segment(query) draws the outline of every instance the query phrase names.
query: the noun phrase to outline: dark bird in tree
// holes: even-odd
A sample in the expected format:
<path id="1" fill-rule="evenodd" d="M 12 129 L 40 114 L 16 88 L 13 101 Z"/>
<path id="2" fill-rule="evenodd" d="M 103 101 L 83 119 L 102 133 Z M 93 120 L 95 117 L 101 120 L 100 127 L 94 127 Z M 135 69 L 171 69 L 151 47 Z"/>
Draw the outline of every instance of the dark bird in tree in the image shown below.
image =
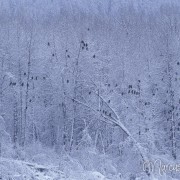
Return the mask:
<path id="1" fill-rule="evenodd" d="M 43 77 L 44 80 L 47 78 Z"/>
<path id="2" fill-rule="evenodd" d="M 24 72 L 25 77 L 26 76 L 26 72 Z"/>
<path id="3" fill-rule="evenodd" d="M 68 52 L 68 50 L 65 51 Z"/>
<path id="4" fill-rule="evenodd" d="M 88 32 L 90 30 L 88 27 Z"/>
<path id="5" fill-rule="evenodd" d="M 55 55 L 53 52 L 52 56 L 54 57 Z"/>
<path id="6" fill-rule="evenodd" d="M 50 43 L 48 41 L 48 46 L 50 46 Z"/>
<path id="7" fill-rule="evenodd" d="M 110 118 L 111 117 L 111 113 L 109 113 Z"/>
<path id="8" fill-rule="evenodd" d="M 67 55 L 68 58 L 70 58 L 70 55 Z"/>
<path id="9" fill-rule="evenodd" d="M 93 58 L 95 58 L 95 55 L 93 55 Z"/>
<path id="10" fill-rule="evenodd" d="M 108 100 L 108 103 L 110 103 L 110 100 Z"/>
<path id="11" fill-rule="evenodd" d="M 180 65 L 180 62 L 177 62 L 177 65 Z"/>
<path id="12" fill-rule="evenodd" d="M 91 90 L 89 93 L 90 96 L 91 92 Z"/>
<path id="13" fill-rule="evenodd" d="M 69 80 L 67 80 L 67 83 L 69 83 Z"/>
<path id="14" fill-rule="evenodd" d="M 24 86 L 24 83 L 22 83 L 21 86 Z"/>

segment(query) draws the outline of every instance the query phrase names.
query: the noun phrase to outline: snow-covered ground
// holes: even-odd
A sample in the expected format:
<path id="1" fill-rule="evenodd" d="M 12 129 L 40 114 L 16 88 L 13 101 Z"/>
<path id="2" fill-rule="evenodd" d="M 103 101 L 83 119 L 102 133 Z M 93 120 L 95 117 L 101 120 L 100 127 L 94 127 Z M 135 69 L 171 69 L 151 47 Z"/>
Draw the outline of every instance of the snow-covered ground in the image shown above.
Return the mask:
<path id="1" fill-rule="evenodd" d="M 6 180 L 10 179 L 17 180 L 64 180 L 62 179 L 71 180 L 77 180 L 81 179 L 88 180 L 103 180 L 107 179 L 100 173 L 95 171 L 79 172 L 74 172 L 74 176 L 66 174 L 59 170 L 59 167 L 54 167 L 50 166 L 46 167 L 47 166 L 40 165 L 33 163 L 29 163 L 24 161 L 1 158 L 0 163 L 0 179 Z"/>
<path id="2" fill-rule="evenodd" d="M 107 180 L 111 178 L 107 177 L 106 177 L 99 172 L 95 171 L 82 171 L 70 172 L 72 170 L 69 170 L 69 174 L 66 171 L 66 175 L 64 172 L 60 171 L 58 166 L 48 166 L 40 165 L 35 163 L 31 163 L 19 160 L 14 160 L 5 158 L 1 158 L 0 161 L 0 179 L 5 180 L 54 180 L 65 180 L 63 179 L 70 180 Z M 112 177 L 112 180 L 119 180 L 122 178 L 119 176 L 120 177 L 116 176 Z"/>
<path id="3" fill-rule="evenodd" d="M 84 151 L 76 151 L 69 154 L 63 151 L 57 154 L 53 149 L 46 148 L 40 144 L 35 144 L 30 146 L 25 149 L 17 148 L 15 152 L 10 156 L 3 153 L 4 157 L 0 157 L 0 180 L 154 180 L 172 180 L 176 180 L 165 174 L 162 176 L 157 173 L 155 177 L 148 178 L 145 173 L 135 174 L 130 173 L 123 171 L 123 167 L 119 168 L 115 165 L 114 160 L 110 157 L 106 155 L 99 154 L 98 152 L 91 149 L 84 149 Z M 173 164 L 173 161 L 166 156 L 153 156 L 152 159 L 161 159 L 163 163 L 168 164 Z M 124 162 L 123 166 L 129 166 Z"/>
<path id="4" fill-rule="evenodd" d="M 10 178 L 18 180 L 23 179 L 28 179 L 26 180 L 34 179 L 38 180 L 42 179 L 46 180 L 47 179 L 57 179 L 57 178 L 61 179 L 65 178 L 64 174 L 60 171 L 56 170 L 56 168 L 48 167 L 43 166 L 26 162 L 18 160 L 7 159 L 5 158 L 1 158 L 0 165 L 0 169 L 1 179 L 6 179 Z"/>
<path id="5" fill-rule="evenodd" d="M 137 177 L 129 177 L 129 178 L 121 177 L 120 173 L 116 175 L 112 176 L 105 176 L 99 172 L 95 171 L 90 171 L 80 170 L 72 171 L 72 169 L 69 169 L 69 174 L 66 170 L 66 172 L 61 171 L 59 166 L 53 166 L 49 165 L 49 166 L 40 165 L 36 163 L 32 163 L 24 161 L 5 158 L 1 158 L 0 161 L 0 179 L 3 180 L 130 180 L 128 179 L 132 180 L 177 180 L 165 175 L 165 176 L 154 177 L 148 178 L 142 175 L 143 176 Z"/>

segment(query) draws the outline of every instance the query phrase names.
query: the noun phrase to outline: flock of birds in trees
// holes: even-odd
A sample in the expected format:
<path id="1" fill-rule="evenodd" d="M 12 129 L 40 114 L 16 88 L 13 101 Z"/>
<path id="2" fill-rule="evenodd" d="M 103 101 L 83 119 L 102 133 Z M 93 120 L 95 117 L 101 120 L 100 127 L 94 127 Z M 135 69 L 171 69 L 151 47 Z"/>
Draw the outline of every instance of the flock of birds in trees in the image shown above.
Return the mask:
<path id="1" fill-rule="evenodd" d="M 121 94 L 122 96 L 126 94 L 130 94 L 140 96 L 140 90 L 136 88 L 135 90 L 132 85 L 128 85 L 127 89 L 127 93 L 123 92 Z M 87 51 L 89 50 L 88 45 L 88 43 L 82 40 L 80 43 L 80 46 L 81 50 L 85 50 Z M 40 77 L 36 76 L 32 76 L 31 75 L 30 80 L 33 80 L 38 81 L 36 80 L 40 79 Z M 12 86 L 16 86 L 17 84 L 17 82 L 16 82 L 12 80 L 11 80 L 9 85 Z M 102 110 L 102 113 L 111 117 L 112 114 L 107 112 L 108 111 Z M 111 88 L 112 85 L 109 83 L 105 85 L 109 88 Z M 145 106 L 150 105 L 150 102 L 145 102 L 144 104 Z M 70 83 L 70 80 L 68 79 L 66 80 L 67 84 Z M 21 86 L 24 87 L 25 83 L 23 82 L 22 81 Z M 140 82 L 142 81 L 138 80 L 138 85 L 140 88 Z M 155 96 L 155 91 L 152 91 L 152 95 Z M 22 74 L 25 76 L 27 76 L 27 73 L 25 72 Z M 51 45 L 49 41 L 47 44 L 47 46 L 50 46 Z M 115 86 L 116 89 L 118 86 L 117 82 L 114 86 Z M 92 57 L 92 58 L 96 58 L 96 57 L 95 53 Z M 46 78 L 44 75 L 42 78 L 44 80 L 46 80 Z M 70 58 L 70 56 L 71 55 L 67 54 L 67 58 Z M 27 81 L 27 88 L 29 87 L 29 83 Z M 91 95 L 92 93 L 90 90 L 88 94 Z M 180 64 L 180 62 L 177 62 L 178 67 Z M 178 78 L 176 76 L 175 80 L 176 82 Z M 109 103 L 112 101 L 108 100 L 107 103 Z M 53 54 L 52 52 L 52 56 L 55 56 L 54 52 Z M 66 50 L 66 53 L 68 53 L 68 50 Z M 88 31 L 90 30 L 88 27 Z M 167 93 L 169 93 L 168 90 Z M 177 73 L 176 74 L 177 76 Z M 163 79 L 162 80 L 163 82 Z M 30 101 L 31 103 L 31 100 Z M 179 102 L 180 104 L 180 101 Z"/>

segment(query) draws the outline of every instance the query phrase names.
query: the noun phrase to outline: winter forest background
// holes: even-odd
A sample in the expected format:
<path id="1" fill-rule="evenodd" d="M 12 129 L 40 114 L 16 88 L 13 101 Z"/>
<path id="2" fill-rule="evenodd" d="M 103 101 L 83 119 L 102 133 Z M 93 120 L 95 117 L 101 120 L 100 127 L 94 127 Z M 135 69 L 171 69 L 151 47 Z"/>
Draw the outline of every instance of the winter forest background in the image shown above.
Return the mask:
<path id="1" fill-rule="evenodd" d="M 180 172 L 170 171 L 160 174 L 158 168 L 152 172 L 150 168 L 143 170 L 143 164 L 148 161 L 160 160 L 165 164 L 180 164 L 180 50 L 180 1 L 170 0 L 98 0 L 6 0 L 0 0 L 0 7 L 0 179 L 7 180 L 47 180 L 61 180 L 65 179 L 72 180 L 118 180 L 175 179 L 180 179 Z"/>

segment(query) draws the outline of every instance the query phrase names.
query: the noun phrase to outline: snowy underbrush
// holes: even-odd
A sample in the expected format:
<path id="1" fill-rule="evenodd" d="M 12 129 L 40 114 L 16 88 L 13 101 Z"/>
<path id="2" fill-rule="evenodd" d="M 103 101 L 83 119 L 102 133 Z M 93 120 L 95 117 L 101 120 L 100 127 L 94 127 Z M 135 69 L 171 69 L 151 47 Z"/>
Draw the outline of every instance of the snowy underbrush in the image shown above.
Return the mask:
<path id="1" fill-rule="evenodd" d="M 59 171 L 57 168 L 49 166 L 44 166 L 33 163 L 31 163 L 24 161 L 9 159 L 5 158 L 1 158 L 0 163 L 0 179 L 7 180 L 56 180 L 65 179 L 66 177 L 63 172 Z"/>
<path id="2" fill-rule="evenodd" d="M 153 178 L 148 178 L 146 174 L 141 170 L 136 174 L 139 164 L 137 159 L 139 155 L 134 152 L 130 153 L 128 151 L 121 157 L 115 157 L 108 155 L 103 154 L 92 148 L 85 148 L 80 150 L 74 151 L 69 154 L 64 151 L 57 153 L 53 150 L 36 143 L 36 144 L 30 146 L 23 149 L 19 147 L 12 154 L 12 150 L 6 153 L 6 156 L 0 158 L 0 179 L 7 180 L 65 180 L 63 179 L 70 180 L 152 180 L 174 180 L 180 178 L 175 174 L 169 173 L 162 175 L 158 174 L 158 169 Z M 152 159 L 162 159 L 164 164 L 173 164 L 174 162 L 169 158 L 165 156 L 153 156 Z M 136 159 L 138 164 L 135 164 Z M 7 157 L 9 152 L 9 158 Z"/>
<path id="3" fill-rule="evenodd" d="M 101 154 L 96 150 L 92 148 L 84 148 L 83 150 L 74 152 L 73 155 L 74 158 L 78 159 L 78 163 L 82 165 L 80 166 L 86 171 L 97 171 L 104 175 L 105 177 L 113 179 L 121 179 L 121 174 L 116 168 L 113 162 L 107 155 Z"/>
<path id="4" fill-rule="evenodd" d="M 87 149 L 81 152 L 79 151 L 73 152 L 71 155 L 65 152 L 61 152 L 60 155 L 53 150 L 42 146 L 40 144 L 36 144 L 25 148 L 24 150 L 20 147 L 15 150 L 14 156 L 10 158 L 4 157 L 0 158 L 0 179 L 7 180 L 13 179 L 20 180 L 61 180 L 65 179 L 70 180 L 109 180 L 107 179 L 117 180 L 121 179 L 119 174 L 118 174 L 116 169 L 113 167 L 112 163 L 106 156 L 102 156 L 96 152 L 91 150 Z"/>
<path id="5" fill-rule="evenodd" d="M 55 150 L 44 146 L 37 142 L 37 143 L 30 145 L 32 146 L 25 147 L 27 148 L 23 151 L 21 152 L 25 153 L 22 155 L 24 155 L 24 159 L 30 162 L 36 163 L 44 165 L 58 166 L 60 160 L 60 156 L 55 152 Z"/>
<path id="6" fill-rule="evenodd" d="M 100 173 L 96 171 L 74 171 L 71 169 L 68 170 L 72 173 L 69 173 L 65 174 L 64 172 L 60 171 L 58 167 L 54 166 L 44 166 L 33 163 L 17 160 L 2 158 L 1 157 L 0 164 L 0 179 L 5 180 L 66 180 L 106 180 L 107 178 L 103 175 Z"/>
<path id="7" fill-rule="evenodd" d="M 30 179 L 33 174 L 32 173 L 28 167 L 24 166 L 21 164 L 16 162 L 15 160 L 13 161 L 9 159 L 1 158 L 0 163 L 0 179 L 7 179 L 21 177 L 23 180 L 23 176 L 25 180 L 25 174 L 26 176 L 26 177 Z"/>

